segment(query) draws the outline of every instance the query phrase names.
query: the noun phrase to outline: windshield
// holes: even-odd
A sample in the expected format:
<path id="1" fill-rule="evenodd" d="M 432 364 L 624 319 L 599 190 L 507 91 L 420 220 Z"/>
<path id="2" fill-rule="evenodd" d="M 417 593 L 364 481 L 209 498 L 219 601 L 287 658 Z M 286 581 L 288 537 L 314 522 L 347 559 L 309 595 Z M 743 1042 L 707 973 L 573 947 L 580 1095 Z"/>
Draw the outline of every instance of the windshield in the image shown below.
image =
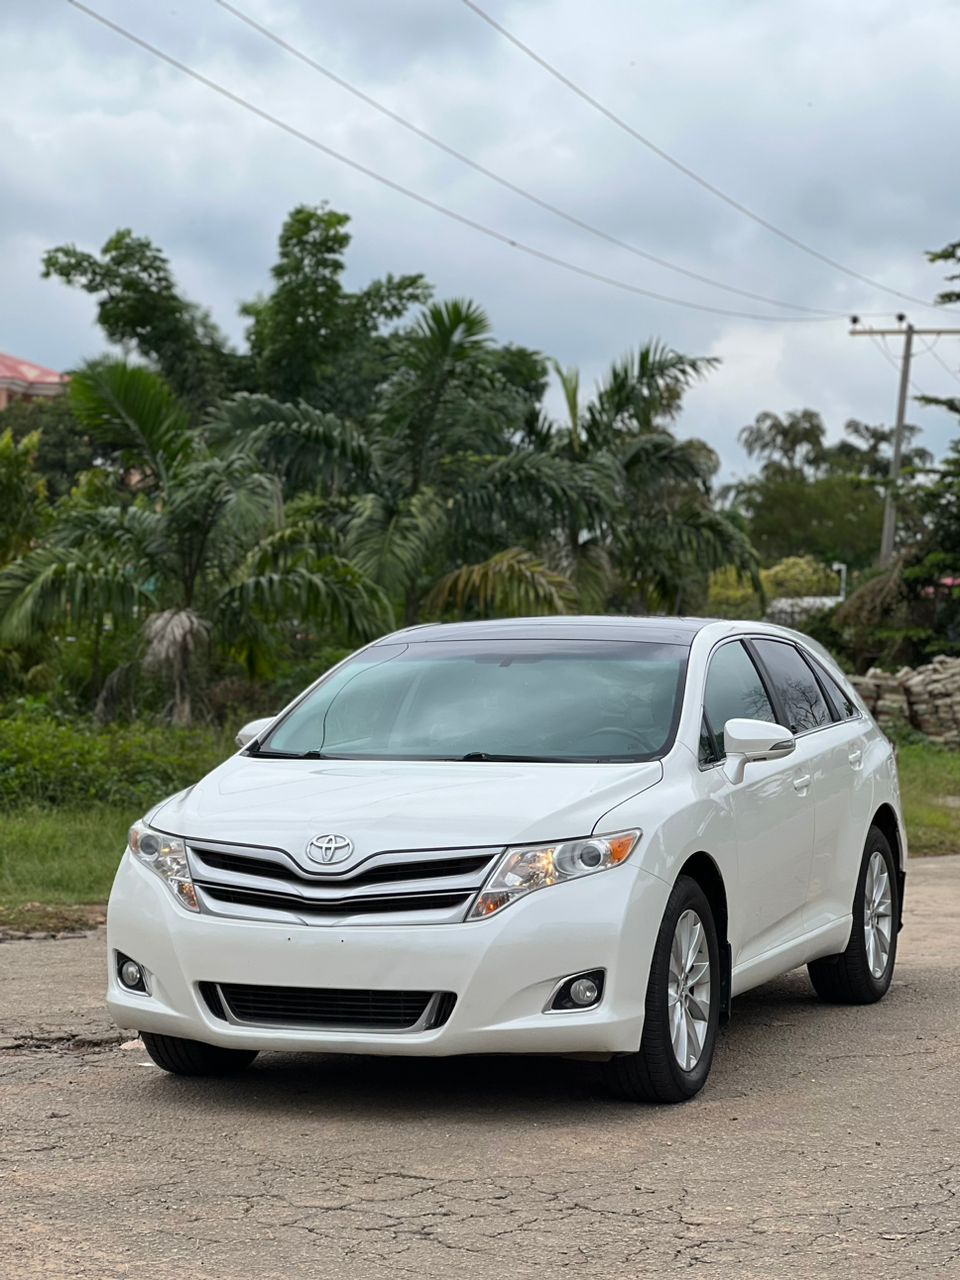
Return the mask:
<path id="1" fill-rule="evenodd" d="M 639 642 L 563 640 L 427 642 L 376 646 L 354 656 L 319 684 L 256 748 L 256 755 L 319 755 L 337 758 L 407 760 L 519 759 L 555 762 L 652 760 L 665 752 L 673 741 L 688 650 L 684 645 Z"/>

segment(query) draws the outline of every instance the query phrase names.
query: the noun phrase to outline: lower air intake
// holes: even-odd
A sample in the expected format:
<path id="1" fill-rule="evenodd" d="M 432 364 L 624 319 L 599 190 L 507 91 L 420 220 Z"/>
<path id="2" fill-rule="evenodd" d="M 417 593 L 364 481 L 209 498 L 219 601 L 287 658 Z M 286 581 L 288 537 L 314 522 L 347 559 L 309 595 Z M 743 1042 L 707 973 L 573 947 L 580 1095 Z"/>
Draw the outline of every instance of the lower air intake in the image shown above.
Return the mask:
<path id="1" fill-rule="evenodd" d="M 456 999 L 453 993 L 445 992 L 314 988 L 202 983 L 200 989 L 212 1014 L 228 1021 L 248 1025 L 324 1029 L 353 1028 L 371 1031 L 425 1030 L 442 1025 L 449 1017 Z"/>

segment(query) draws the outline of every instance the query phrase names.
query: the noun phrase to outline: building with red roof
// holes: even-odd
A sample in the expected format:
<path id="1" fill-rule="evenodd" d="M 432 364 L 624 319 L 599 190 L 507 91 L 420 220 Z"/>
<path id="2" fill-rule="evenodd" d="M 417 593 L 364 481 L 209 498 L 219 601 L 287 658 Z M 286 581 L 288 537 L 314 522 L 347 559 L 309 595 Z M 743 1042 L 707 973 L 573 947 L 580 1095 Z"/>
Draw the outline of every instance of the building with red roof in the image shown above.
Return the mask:
<path id="1" fill-rule="evenodd" d="M 27 399 L 53 397 L 63 393 L 69 380 L 68 376 L 21 359 L 0 353 L 0 412 L 16 399 L 23 398 Z"/>

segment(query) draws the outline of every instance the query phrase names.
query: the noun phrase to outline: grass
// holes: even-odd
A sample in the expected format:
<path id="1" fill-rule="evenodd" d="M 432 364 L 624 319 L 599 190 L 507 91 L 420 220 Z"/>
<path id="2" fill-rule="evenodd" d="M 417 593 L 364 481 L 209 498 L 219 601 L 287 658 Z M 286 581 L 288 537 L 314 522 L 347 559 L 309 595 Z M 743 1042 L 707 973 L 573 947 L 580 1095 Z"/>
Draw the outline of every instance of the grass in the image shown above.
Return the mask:
<path id="1" fill-rule="evenodd" d="M 0 814 L 0 932 L 18 930 L 56 931 L 99 923 L 130 824 L 140 814 L 116 807 L 82 808 L 34 807 Z M 960 853 L 960 754 L 911 740 L 901 745 L 898 752 L 906 824 L 912 856 Z"/>
<path id="2" fill-rule="evenodd" d="M 125 844 L 128 826 L 141 815 L 117 808 L 62 809 L 31 807 L 0 815 L 0 930 L 42 929 L 52 931 L 88 923 L 98 915 L 89 909 L 104 904 Z"/>
<path id="3" fill-rule="evenodd" d="M 897 748 L 905 822 L 911 856 L 936 855 L 960 852 L 960 752 L 950 751 L 924 743 L 908 742 Z"/>

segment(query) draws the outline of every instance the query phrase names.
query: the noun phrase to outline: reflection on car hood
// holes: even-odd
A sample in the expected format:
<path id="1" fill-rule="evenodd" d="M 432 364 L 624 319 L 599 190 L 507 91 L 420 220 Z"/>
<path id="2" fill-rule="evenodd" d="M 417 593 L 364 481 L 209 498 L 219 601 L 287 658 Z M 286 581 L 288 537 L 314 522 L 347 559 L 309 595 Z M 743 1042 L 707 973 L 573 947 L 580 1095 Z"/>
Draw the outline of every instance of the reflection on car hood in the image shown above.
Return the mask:
<path id="1" fill-rule="evenodd" d="M 608 810 L 658 782 L 664 774 L 660 762 L 621 764 L 542 764 L 487 762 L 418 762 L 279 760 L 234 755 L 193 787 L 167 800 L 151 817 L 158 829 L 184 837 L 281 848 L 299 857 L 308 841 L 320 834 L 341 834 L 351 839 L 359 856 L 380 850 L 504 845 L 590 834 Z"/>

